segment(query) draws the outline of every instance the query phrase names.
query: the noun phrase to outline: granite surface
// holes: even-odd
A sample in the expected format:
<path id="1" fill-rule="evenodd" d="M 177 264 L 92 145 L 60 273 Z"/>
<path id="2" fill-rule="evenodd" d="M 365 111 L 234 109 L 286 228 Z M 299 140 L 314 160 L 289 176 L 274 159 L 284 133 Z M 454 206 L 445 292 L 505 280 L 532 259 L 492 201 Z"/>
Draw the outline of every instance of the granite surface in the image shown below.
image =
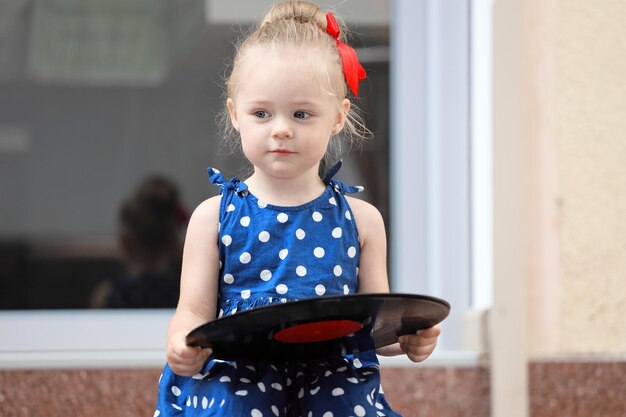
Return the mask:
<path id="1" fill-rule="evenodd" d="M 0 372 L 0 417 L 80 417 L 84 416 L 97 417 L 121 416 L 126 417 L 149 417 L 153 415 L 160 369 L 127 369 L 91 370 L 14 370 Z M 529 368 L 531 417 L 626 417 L 626 362 L 582 362 L 578 361 L 562 362 L 533 362 Z M 489 417 L 489 369 L 485 367 L 463 368 L 415 368 L 383 368 L 382 373 L 382 384 L 388 400 L 395 409 L 406 417 Z"/>

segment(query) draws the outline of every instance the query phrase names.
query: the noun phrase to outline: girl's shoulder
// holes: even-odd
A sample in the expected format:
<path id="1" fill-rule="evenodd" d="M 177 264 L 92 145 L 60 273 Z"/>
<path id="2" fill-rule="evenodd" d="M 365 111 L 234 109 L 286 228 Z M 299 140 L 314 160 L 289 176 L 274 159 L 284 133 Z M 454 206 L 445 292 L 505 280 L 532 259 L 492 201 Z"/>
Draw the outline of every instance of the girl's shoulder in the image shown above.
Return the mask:
<path id="1" fill-rule="evenodd" d="M 372 204 L 364 200 L 346 195 L 345 197 L 348 202 L 353 213 L 355 222 L 360 235 L 368 234 L 373 231 L 377 234 L 382 228 L 384 231 L 384 222 L 380 211 Z"/>
<path id="2" fill-rule="evenodd" d="M 217 196 L 211 197 L 205 200 L 197 206 L 192 215 L 189 222 L 189 227 L 192 227 L 196 225 L 212 225 L 219 222 L 219 213 L 222 196 L 218 194 Z"/>

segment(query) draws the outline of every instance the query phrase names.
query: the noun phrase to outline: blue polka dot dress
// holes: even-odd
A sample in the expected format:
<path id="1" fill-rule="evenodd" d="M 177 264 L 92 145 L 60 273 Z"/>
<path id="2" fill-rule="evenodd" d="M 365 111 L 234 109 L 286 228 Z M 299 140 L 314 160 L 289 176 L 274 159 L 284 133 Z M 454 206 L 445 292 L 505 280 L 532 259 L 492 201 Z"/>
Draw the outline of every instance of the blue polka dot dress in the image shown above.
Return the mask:
<path id="1" fill-rule="evenodd" d="M 321 196 L 305 204 L 294 207 L 280 207 L 267 204 L 249 192 L 245 183 L 235 178 L 227 181 L 217 169 L 209 168 L 210 181 L 219 186 L 222 197 L 220 211 L 219 248 L 220 259 L 219 316 L 227 315 L 261 306 L 307 298 L 356 293 L 358 288 L 359 242 L 353 215 L 344 194 L 360 191 L 359 187 L 349 186 L 331 178 L 326 178 L 327 187 Z M 158 405 L 153 416 L 337 417 L 358 416 L 398 416 L 386 402 L 380 383 L 379 365 L 374 351 L 340 357 L 299 363 L 255 362 L 246 360 L 226 361 L 209 358 L 201 372 L 192 377 L 177 376 L 167 364 L 160 379 Z"/>

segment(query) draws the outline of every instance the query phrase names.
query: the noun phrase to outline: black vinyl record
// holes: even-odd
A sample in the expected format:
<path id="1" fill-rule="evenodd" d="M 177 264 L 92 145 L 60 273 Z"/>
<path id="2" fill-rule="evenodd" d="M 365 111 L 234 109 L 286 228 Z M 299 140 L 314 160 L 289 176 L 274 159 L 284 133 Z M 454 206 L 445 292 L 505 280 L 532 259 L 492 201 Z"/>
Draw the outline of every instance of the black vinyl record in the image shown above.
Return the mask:
<path id="1" fill-rule="evenodd" d="M 451 308 L 446 301 L 429 296 L 409 294 L 356 294 L 352 295 L 323 297 L 270 305 L 244 311 L 203 324 L 189 333 L 186 340 L 188 345 L 213 348 L 214 358 L 226 360 L 241 358 L 270 361 L 294 361 L 326 358 L 367 351 L 395 343 L 400 336 L 434 326 L 446 318 Z"/>

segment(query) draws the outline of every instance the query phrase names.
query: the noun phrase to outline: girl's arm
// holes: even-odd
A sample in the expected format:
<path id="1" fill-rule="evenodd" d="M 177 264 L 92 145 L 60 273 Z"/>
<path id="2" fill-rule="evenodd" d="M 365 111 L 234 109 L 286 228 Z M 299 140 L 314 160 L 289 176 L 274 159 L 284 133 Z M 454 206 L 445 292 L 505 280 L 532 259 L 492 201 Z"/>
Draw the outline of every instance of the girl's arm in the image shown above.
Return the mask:
<path id="1" fill-rule="evenodd" d="M 217 300 L 219 265 L 218 236 L 219 208 L 221 197 L 217 196 L 207 200 L 199 205 L 190 218 L 184 247 L 180 296 L 176 311 L 169 325 L 167 335 L 167 359 L 173 371 L 180 375 L 192 375 L 198 372 L 204 362 L 211 353 L 210 349 L 203 349 L 187 346 L 185 342 L 186 335 L 195 328 L 215 318 L 217 306 Z"/>
<path id="2" fill-rule="evenodd" d="M 387 273 L 387 252 L 385 226 L 380 212 L 372 205 L 364 201 L 347 196 L 347 198 L 353 212 L 359 236 L 360 246 L 359 283 L 359 293 L 389 293 L 389 287 Z M 391 356 L 406 354 L 414 362 L 424 361 L 434 350 L 440 331 L 439 326 L 420 331 L 413 335 L 402 336 L 398 343 L 377 349 L 377 354 L 384 356 Z"/>

